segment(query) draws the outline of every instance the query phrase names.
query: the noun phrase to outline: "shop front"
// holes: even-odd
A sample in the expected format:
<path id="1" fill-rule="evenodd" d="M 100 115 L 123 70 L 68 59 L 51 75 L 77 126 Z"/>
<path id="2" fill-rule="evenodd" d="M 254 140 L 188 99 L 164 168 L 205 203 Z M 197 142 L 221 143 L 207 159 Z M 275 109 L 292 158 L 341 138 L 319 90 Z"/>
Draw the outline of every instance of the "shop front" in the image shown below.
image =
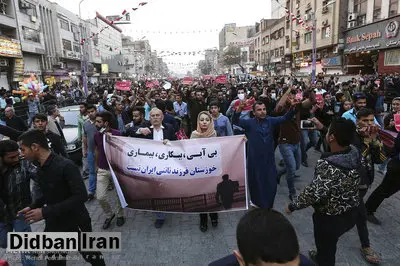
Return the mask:
<path id="1" fill-rule="evenodd" d="M 344 50 L 345 58 L 345 69 L 348 74 L 360 74 L 358 73 L 368 74 L 377 72 L 380 73 L 391 73 L 400 71 L 400 61 L 399 57 L 400 51 L 400 37 L 399 32 L 400 20 L 400 16 L 396 16 L 385 20 L 363 26 L 346 32 L 345 35 L 345 46 Z"/>
<path id="2" fill-rule="evenodd" d="M 0 88 L 2 87 L 8 90 L 12 89 L 14 87 L 16 88 L 19 81 L 22 80 L 23 69 L 22 52 L 21 48 L 20 41 L 2 36 L 0 36 Z M 22 69 L 21 66 L 21 61 L 22 63 Z"/>
<path id="3" fill-rule="evenodd" d="M 339 74 L 343 74 L 342 67 L 342 56 L 336 56 L 334 57 L 326 58 L 322 58 L 321 61 L 322 69 L 325 74 L 330 75 Z"/>

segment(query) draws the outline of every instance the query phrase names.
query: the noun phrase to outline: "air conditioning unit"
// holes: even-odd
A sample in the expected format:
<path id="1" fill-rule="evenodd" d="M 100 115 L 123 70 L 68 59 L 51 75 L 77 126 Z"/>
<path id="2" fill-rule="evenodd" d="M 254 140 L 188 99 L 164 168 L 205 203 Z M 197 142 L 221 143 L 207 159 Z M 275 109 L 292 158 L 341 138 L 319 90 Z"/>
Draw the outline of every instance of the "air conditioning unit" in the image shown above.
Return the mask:
<path id="1" fill-rule="evenodd" d="M 28 3 L 24 2 L 21 3 L 21 8 L 24 9 L 29 9 L 30 7 Z"/>
<path id="2" fill-rule="evenodd" d="M 348 21 L 348 25 L 347 28 L 352 28 L 356 26 L 356 21 L 350 21 L 349 23 Z"/>
<path id="3" fill-rule="evenodd" d="M 31 22 L 36 23 L 37 19 L 36 16 L 31 15 L 30 17 L 31 21 Z"/>
<path id="4" fill-rule="evenodd" d="M 322 20 L 322 25 L 325 26 L 329 25 L 328 24 L 328 20 L 324 20 L 323 22 Z"/>
<path id="5" fill-rule="evenodd" d="M 323 6 L 322 11 L 323 14 L 328 12 L 329 10 L 329 8 L 328 7 L 324 7 Z"/>
<path id="6" fill-rule="evenodd" d="M 4 59 L 0 59 L 0 66 L 8 66 L 8 60 Z"/>
<path id="7" fill-rule="evenodd" d="M 348 16 L 348 22 L 357 20 L 358 14 L 359 13 L 349 13 Z"/>

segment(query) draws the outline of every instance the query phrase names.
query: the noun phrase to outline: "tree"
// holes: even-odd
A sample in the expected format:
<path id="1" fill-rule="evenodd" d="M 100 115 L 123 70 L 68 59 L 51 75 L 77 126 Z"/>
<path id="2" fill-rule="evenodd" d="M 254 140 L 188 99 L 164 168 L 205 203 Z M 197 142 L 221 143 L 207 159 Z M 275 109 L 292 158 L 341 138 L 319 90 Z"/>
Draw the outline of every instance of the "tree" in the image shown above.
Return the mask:
<path id="1" fill-rule="evenodd" d="M 234 46 L 230 46 L 223 56 L 223 61 L 224 65 L 231 67 L 233 65 L 239 65 L 242 71 L 242 73 L 245 73 L 245 69 L 241 64 L 242 60 L 241 51 L 240 47 Z"/>

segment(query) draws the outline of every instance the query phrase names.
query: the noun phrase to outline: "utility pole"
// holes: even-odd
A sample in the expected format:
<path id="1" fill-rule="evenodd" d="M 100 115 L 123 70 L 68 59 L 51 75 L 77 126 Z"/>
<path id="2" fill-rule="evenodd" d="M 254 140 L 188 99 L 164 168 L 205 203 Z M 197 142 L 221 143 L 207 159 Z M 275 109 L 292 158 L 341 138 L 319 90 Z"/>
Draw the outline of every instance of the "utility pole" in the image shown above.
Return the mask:
<path id="1" fill-rule="evenodd" d="M 81 61 L 81 73 L 84 91 L 85 95 L 88 96 L 87 83 L 87 58 L 86 53 L 87 55 L 86 42 L 87 41 L 85 38 L 85 40 L 81 46 L 82 46 L 81 53 L 82 56 Z M 83 31 L 84 27 L 83 22 L 81 15 L 81 3 L 86 0 L 81 0 L 79 4 L 79 9 L 80 29 L 80 36 L 82 41 L 84 38 Z"/>
<path id="2" fill-rule="evenodd" d="M 312 13 L 312 52 L 312 84 L 315 84 L 316 76 L 316 37 L 316 27 L 317 23 L 316 18 L 316 14 L 314 10 Z"/>

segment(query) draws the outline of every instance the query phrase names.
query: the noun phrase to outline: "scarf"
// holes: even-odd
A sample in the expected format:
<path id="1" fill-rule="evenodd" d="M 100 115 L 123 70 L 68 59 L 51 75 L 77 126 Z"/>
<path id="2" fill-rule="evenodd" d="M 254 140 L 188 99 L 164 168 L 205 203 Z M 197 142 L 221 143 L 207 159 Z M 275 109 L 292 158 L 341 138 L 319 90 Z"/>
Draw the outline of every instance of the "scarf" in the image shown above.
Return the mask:
<path id="1" fill-rule="evenodd" d="M 203 111 L 201 112 L 200 112 L 197 118 L 197 130 L 193 131 L 192 134 L 192 138 L 204 138 L 215 137 L 217 136 L 216 132 L 214 128 L 214 121 L 212 117 L 208 111 Z M 208 129 L 204 132 L 201 131 L 200 124 L 200 116 L 204 114 L 207 115 L 209 117 L 210 121 L 210 123 Z"/>

